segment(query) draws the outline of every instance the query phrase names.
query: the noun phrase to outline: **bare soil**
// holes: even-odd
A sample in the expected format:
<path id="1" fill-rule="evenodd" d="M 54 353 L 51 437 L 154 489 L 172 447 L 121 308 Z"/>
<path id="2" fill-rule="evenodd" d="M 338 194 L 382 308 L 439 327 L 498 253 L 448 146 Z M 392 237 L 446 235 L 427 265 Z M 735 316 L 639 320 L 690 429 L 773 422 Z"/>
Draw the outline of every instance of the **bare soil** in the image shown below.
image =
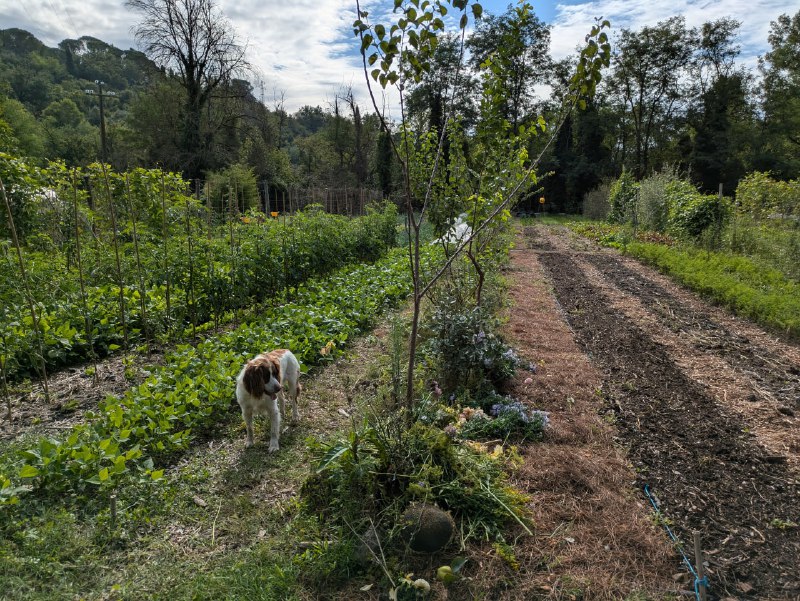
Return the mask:
<path id="1" fill-rule="evenodd" d="M 515 254 L 517 263 L 529 254 L 535 254 L 578 346 L 599 375 L 598 410 L 612 424 L 616 443 L 625 449 L 635 471 L 635 482 L 628 483 L 639 502 L 647 502 L 641 490 L 648 486 L 680 541 L 692 541 L 692 531 L 700 531 L 707 559 L 712 598 L 763 599 L 800 599 L 800 532 L 798 414 L 800 410 L 800 363 L 797 345 L 780 342 L 752 325 L 725 315 L 645 267 L 611 252 L 592 249 L 583 240 L 577 246 L 566 231 L 537 226 L 525 228 L 526 247 Z M 562 408 L 564 399 L 553 398 L 540 401 L 542 408 Z M 563 469 L 576 471 L 584 457 L 579 454 L 564 457 L 573 464 Z M 584 373 L 586 364 L 577 357 L 571 368 Z M 535 342 L 529 334 L 519 339 L 521 349 L 526 340 Z M 592 452 L 592 462 L 602 455 Z"/>
<path id="2" fill-rule="evenodd" d="M 152 369 L 163 362 L 165 350 L 160 348 L 148 354 L 136 354 L 114 355 L 96 363 L 96 368 L 91 364 L 65 368 L 50 374 L 48 378 L 49 404 L 45 396 L 42 380 L 13 384 L 10 391 L 11 415 L 9 420 L 5 401 L 0 407 L 0 442 L 18 439 L 23 436 L 42 435 L 52 435 L 61 430 L 66 430 L 84 421 L 86 412 L 97 409 L 98 403 L 110 395 L 122 395 L 130 388 L 144 381 Z"/>

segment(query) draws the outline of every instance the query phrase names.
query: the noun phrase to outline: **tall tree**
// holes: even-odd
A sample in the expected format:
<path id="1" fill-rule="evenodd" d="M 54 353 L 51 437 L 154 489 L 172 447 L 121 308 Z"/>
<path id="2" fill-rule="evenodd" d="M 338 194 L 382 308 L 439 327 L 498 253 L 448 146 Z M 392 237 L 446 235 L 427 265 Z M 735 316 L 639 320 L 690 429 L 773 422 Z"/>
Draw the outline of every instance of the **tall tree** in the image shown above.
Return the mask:
<path id="1" fill-rule="evenodd" d="M 772 23 L 768 40 L 772 48 L 764 57 L 760 65 L 763 76 L 763 109 L 769 150 L 773 156 L 771 168 L 785 177 L 797 177 L 800 173 L 800 106 L 800 11 L 793 16 L 782 15 Z"/>
<path id="2" fill-rule="evenodd" d="M 545 82 L 551 60 L 549 55 L 550 33 L 549 27 L 536 16 L 528 2 L 510 8 L 501 16 L 488 16 L 478 23 L 475 31 L 468 41 L 473 67 L 480 70 L 489 68 L 489 62 L 494 64 L 494 72 L 502 76 L 494 78 L 497 88 L 496 101 L 504 117 L 511 125 L 515 134 L 533 109 L 534 85 Z"/>
<path id="3" fill-rule="evenodd" d="M 248 67 L 244 49 L 238 42 L 232 27 L 217 9 L 213 0 L 126 0 L 126 5 L 144 15 L 141 23 L 136 27 L 135 34 L 145 53 L 160 66 L 175 70 L 185 93 L 185 99 L 180 149 L 182 169 L 186 177 L 192 179 L 200 177 L 209 165 L 209 137 L 203 134 L 203 115 L 213 93 L 243 73 Z"/>
<path id="4" fill-rule="evenodd" d="M 450 106 L 453 113 L 460 117 L 464 126 L 469 127 L 474 124 L 477 112 L 474 95 L 471 91 L 477 88 L 477 82 L 462 64 L 464 54 L 460 39 L 453 35 L 444 35 L 434 50 L 429 71 L 423 72 L 420 82 L 410 86 L 406 102 L 409 121 L 414 125 L 415 129 L 441 132 L 448 117 L 445 113 L 446 107 Z"/>
<path id="5" fill-rule="evenodd" d="M 689 112 L 689 121 L 694 131 L 690 160 L 692 174 L 702 188 L 710 192 L 718 190 L 718 184 L 723 184 L 724 190 L 733 191 L 744 172 L 742 157 L 746 136 L 742 134 L 746 124 L 752 121 L 752 116 L 747 100 L 748 74 L 742 70 L 736 70 L 734 62 L 739 53 L 739 46 L 735 44 L 736 34 L 741 23 L 732 19 L 725 18 L 702 25 L 692 72 L 696 87 L 697 101 Z"/>
<path id="6" fill-rule="evenodd" d="M 639 178 L 646 175 L 651 167 L 651 150 L 656 139 L 675 129 L 674 119 L 689 98 L 687 71 L 693 55 L 695 31 L 686 29 L 684 17 L 673 17 L 652 27 L 645 27 L 638 31 L 623 29 L 618 40 L 618 50 L 613 61 L 613 74 L 607 89 L 612 93 L 621 109 L 622 160 L 631 167 Z M 633 154 L 632 161 L 628 157 L 629 152 Z"/>

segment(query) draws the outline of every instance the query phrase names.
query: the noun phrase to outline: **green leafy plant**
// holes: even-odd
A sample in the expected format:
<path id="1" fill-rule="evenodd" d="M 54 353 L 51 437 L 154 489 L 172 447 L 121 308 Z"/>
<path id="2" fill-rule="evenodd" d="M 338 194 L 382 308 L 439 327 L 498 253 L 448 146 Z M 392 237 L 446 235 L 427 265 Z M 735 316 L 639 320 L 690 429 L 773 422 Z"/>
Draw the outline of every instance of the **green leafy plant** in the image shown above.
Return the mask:
<path id="1" fill-rule="evenodd" d="M 501 397 L 490 408 L 487 417 L 480 419 L 470 419 L 465 421 L 458 432 L 461 437 L 468 439 L 488 440 L 497 439 L 503 440 L 528 441 L 540 440 L 550 420 L 547 412 L 530 409 L 518 400 L 507 397 Z"/>
<path id="2" fill-rule="evenodd" d="M 716 195 L 704 195 L 699 193 L 691 183 L 680 180 L 675 180 L 667 183 L 665 187 L 667 202 L 669 208 L 668 227 L 669 232 L 675 236 L 695 240 L 699 240 L 704 231 L 714 226 L 721 227 L 729 213 L 730 207 L 726 200 Z"/>
<path id="3" fill-rule="evenodd" d="M 610 211 L 608 215 L 608 221 L 612 223 L 626 223 L 633 217 L 636 205 L 636 201 L 638 193 L 638 184 L 631 172 L 623 169 L 622 174 L 612 185 L 609 192 L 609 199 Z"/>
<path id="4" fill-rule="evenodd" d="M 167 357 L 164 366 L 156 370 L 141 384 L 120 397 L 109 397 L 101 403 L 97 412 L 88 414 L 86 423 L 76 426 L 59 439 L 43 438 L 18 454 L 0 454 L 0 472 L 3 476 L 4 504 L 17 503 L 22 492 L 31 490 L 45 496 L 67 492 L 81 499 L 94 498 L 98 489 L 106 495 L 121 481 L 147 482 L 160 479 L 163 472 L 155 467 L 155 460 L 184 450 L 198 434 L 218 423 L 220 416 L 228 411 L 235 378 L 244 360 L 268 348 L 290 347 L 304 365 L 314 365 L 323 359 L 322 348 L 336 354 L 351 336 L 367 329 L 381 312 L 405 298 L 409 292 L 409 281 L 404 275 L 405 258 L 402 252 L 395 251 L 376 265 L 349 267 L 323 280 L 307 282 L 296 289 L 294 301 L 268 310 L 253 323 L 244 325 L 226 334 L 210 338 L 195 346 L 179 345 Z"/>
<path id="5" fill-rule="evenodd" d="M 353 219 L 324 213 L 313 206 L 295 216 L 289 224 L 248 217 L 220 226 L 212 226 L 204 207 L 185 195 L 186 183 L 173 174 L 137 169 L 129 174 L 101 173 L 91 165 L 83 176 L 102 189 L 108 181 L 109 199 L 123 224 L 119 226 L 120 269 L 118 273 L 104 228 L 111 228 L 102 207 L 69 211 L 62 207 L 61 221 L 79 222 L 80 247 L 74 244 L 76 228 L 69 226 L 61 248 L 44 252 L 29 247 L 21 249 L 37 302 L 46 366 L 52 367 L 84 361 L 95 353 L 100 357 L 123 346 L 158 338 L 162 340 L 205 332 L 238 311 L 290 290 L 309 278 L 324 275 L 355 261 L 374 261 L 395 243 L 396 209 L 391 205 L 369 209 L 365 216 Z M 7 332 L 1 351 L 7 359 L 5 372 L 11 380 L 31 375 L 39 353 L 27 303 L 17 285 L 18 269 L 4 242 L 0 273 L 0 294 L 5 306 L 0 316 L 0 332 Z M 41 176 L 62 194 L 74 195 L 82 202 L 87 201 L 86 192 L 73 186 L 82 173 L 67 173 L 61 165 L 54 165 Z M 80 249 L 83 279 L 73 267 Z M 193 236 L 196 231 L 205 231 L 207 235 Z"/>

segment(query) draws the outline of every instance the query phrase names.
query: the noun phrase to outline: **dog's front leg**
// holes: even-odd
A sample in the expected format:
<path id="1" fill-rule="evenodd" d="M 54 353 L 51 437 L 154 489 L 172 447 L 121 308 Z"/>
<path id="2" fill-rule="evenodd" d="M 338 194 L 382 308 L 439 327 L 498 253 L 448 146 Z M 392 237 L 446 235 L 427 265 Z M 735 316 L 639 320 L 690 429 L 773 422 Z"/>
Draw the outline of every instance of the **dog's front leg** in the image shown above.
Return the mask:
<path id="1" fill-rule="evenodd" d="M 242 408 L 242 415 L 245 422 L 247 435 L 246 447 L 250 447 L 254 445 L 253 436 L 253 408 L 249 405 Z"/>
<path id="2" fill-rule="evenodd" d="M 280 412 L 281 416 L 286 416 L 285 397 L 285 392 L 282 390 L 277 393 L 277 397 L 280 403 Z"/>
<path id="3" fill-rule="evenodd" d="M 278 408 L 277 397 L 273 397 L 268 401 L 269 407 L 269 411 L 271 426 L 271 434 L 269 448 L 269 452 L 274 452 L 279 450 L 279 441 L 281 422 L 281 414 Z"/>

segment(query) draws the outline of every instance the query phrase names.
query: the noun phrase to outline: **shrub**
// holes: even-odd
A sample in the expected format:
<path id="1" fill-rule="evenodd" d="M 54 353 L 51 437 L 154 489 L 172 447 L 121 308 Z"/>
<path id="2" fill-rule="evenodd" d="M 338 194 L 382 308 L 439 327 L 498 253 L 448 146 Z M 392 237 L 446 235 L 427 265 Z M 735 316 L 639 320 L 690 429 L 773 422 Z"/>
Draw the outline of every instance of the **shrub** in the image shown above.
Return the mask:
<path id="1" fill-rule="evenodd" d="M 669 212 L 668 196 L 666 190 L 667 186 L 678 179 L 677 174 L 673 168 L 668 167 L 654 174 L 640 182 L 638 200 L 636 208 L 637 221 L 643 229 L 659 232 L 664 232 L 667 227 Z"/>
<path id="2" fill-rule="evenodd" d="M 583 200 L 583 215 L 587 218 L 597 220 L 603 220 L 607 219 L 611 208 L 609 202 L 609 198 L 612 185 L 611 181 L 604 181 L 595 188 L 585 194 Z"/>
<path id="3" fill-rule="evenodd" d="M 748 175 L 740 181 L 736 191 L 736 201 L 742 211 L 758 219 L 762 219 L 774 214 L 785 216 L 795 216 L 800 217 L 800 180 L 782 181 L 777 181 L 770 178 L 769 173 L 755 172 Z"/>
<path id="4" fill-rule="evenodd" d="M 435 357 L 440 372 L 439 379 L 446 393 L 464 388 L 475 391 L 489 390 L 502 384 L 514 375 L 518 359 L 513 350 L 494 332 L 497 328 L 497 319 L 481 307 L 464 308 L 453 301 L 435 306 L 426 325 L 431 333 L 425 348 Z"/>
<path id="5" fill-rule="evenodd" d="M 491 417 L 483 419 L 472 419 L 465 421 L 460 430 L 460 435 L 467 439 L 500 439 L 504 440 L 513 439 L 517 441 L 527 441 L 540 439 L 549 422 L 549 417 L 546 412 L 530 409 L 520 401 L 511 397 L 500 397 L 491 407 L 489 413 Z"/>
<path id="6" fill-rule="evenodd" d="M 452 513 L 463 525 L 462 532 L 488 538 L 498 536 L 507 523 L 526 519 L 525 497 L 508 486 L 505 470 L 513 457 L 501 448 L 491 453 L 476 443 L 454 440 L 437 427 L 417 422 L 407 429 L 402 416 L 394 414 L 375 417 L 350 434 L 348 438 L 313 444 L 312 451 L 316 456 L 316 472 L 304 483 L 301 492 L 305 508 L 340 526 L 356 525 L 365 527 L 371 519 L 378 531 L 388 532 L 388 538 L 403 541 L 401 514 L 414 502 L 433 504 Z"/>
<path id="7" fill-rule="evenodd" d="M 608 221 L 615 223 L 624 223 L 628 221 L 633 217 L 639 186 L 631 172 L 623 170 L 622 175 L 611 185 L 609 196 L 610 212 L 608 216 Z"/>
<path id="8" fill-rule="evenodd" d="M 678 237 L 699 240 L 704 231 L 713 225 L 721 226 L 729 212 L 729 201 L 716 195 L 704 195 L 698 192 L 691 183 L 681 180 L 676 180 L 667 184 L 665 189 L 669 208 L 668 229 L 670 233 Z"/>

